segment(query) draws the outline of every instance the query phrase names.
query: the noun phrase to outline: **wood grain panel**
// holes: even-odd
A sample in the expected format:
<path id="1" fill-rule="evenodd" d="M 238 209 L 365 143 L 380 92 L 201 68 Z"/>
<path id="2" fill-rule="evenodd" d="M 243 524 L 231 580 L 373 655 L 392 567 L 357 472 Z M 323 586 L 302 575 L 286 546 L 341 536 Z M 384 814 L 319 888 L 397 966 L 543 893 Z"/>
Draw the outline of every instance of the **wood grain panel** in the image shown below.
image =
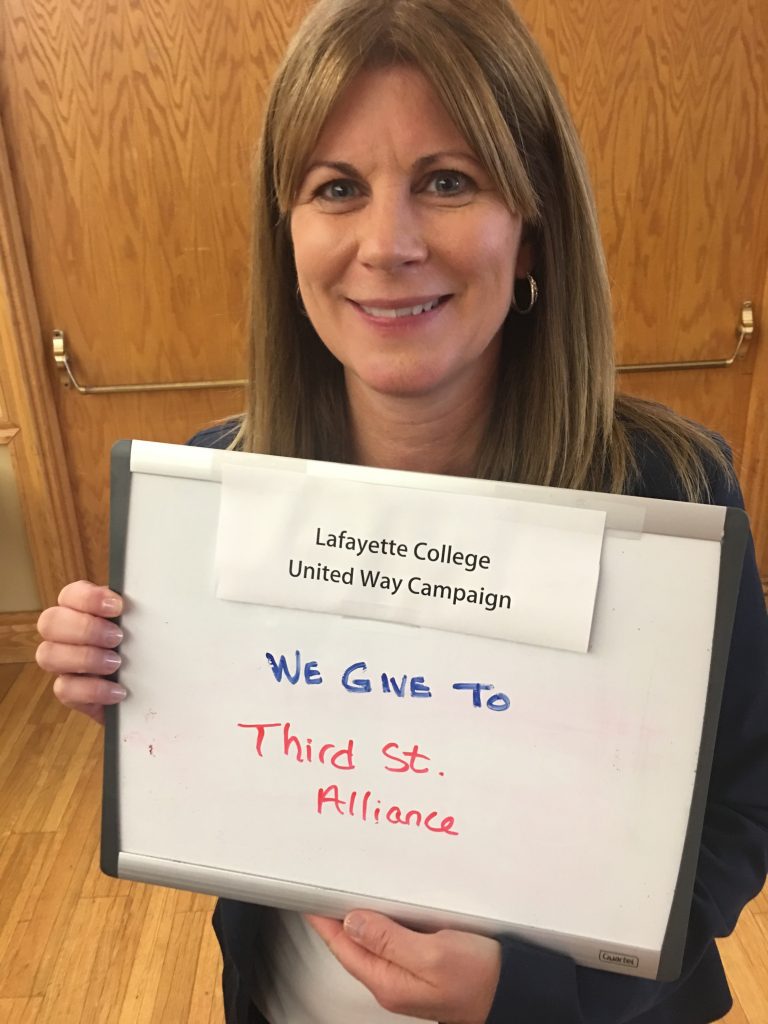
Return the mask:
<path id="1" fill-rule="evenodd" d="M 190 1010 L 198 959 L 203 937 L 211 927 L 210 913 L 201 911 L 192 913 L 175 913 L 171 919 L 172 926 L 169 935 L 169 945 L 156 995 L 151 1024 L 162 1024 L 169 1020 L 192 1020 Z"/>
<path id="2" fill-rule="evenodd" d="M 83 396 L 67 394 L 59 411 L 64 435 L 80 438 L 77 450 L 69 452 L 74 468 L 73 481 L 77 505 L 82 511 L 83 541 L 91 579 L 107 581 L 107 550 L 109 459 L 111 446 L 117 439 L 126 438 L 182 443 L 203 426 L 241 411 L 243 398 L 241 390 L 217 391 L 208 392 L 157 393 L 153 395 Z"/>
<path id="3" fill-rule="evenodd" d="M 21 998 L 19 999 L 0 999 L 0 1019 L 9 1024 L 36 1024 L 39 1018 L 40 1007 L 42 1000 L 38 998 Z"/>
<path id="4" fill-rule="evenodd" d="M 4 701 L 22 667 L 20 664 L 4 663 L 0 662 L 0 705 Z"/>
<path id="5" fill-rule="evenodd" d="M 244 5 L 199 5 L 208 15 L 196 31 L 187 14 L 190 5 L 161 3 L 100 5 L 12 3 L 13 15 L 6 23 L 9 127 L 16 159 L 24 168 L 20 204 L 26 213 L 25 234 L 29 238 L 44 334 L 57 325 L 65 330 L 79 364 L 91 382 L 186 378 L 190 361 L 200 365 L 202 377 L 216 377 L 232 359 L 243 359 L 233 325 L 242 316 L 247 250 L 248 139 L 243 131 L 243 35 L 231 13 Z M 46 193 L 46 204 L 34 199 Z"/>
<path id="6" fill-rule="evenodd" d="M 754 353 L 739 366 L 720 370 L 694 370 L 675 373 L 661 372 L 619 376 L 618 385 L 623 392 L 665 404 L 722 435 L 733 449 L 737 472 L 741 473 L 744 465 L 744 441 L 753 380 L 752 368 L 754 361 Z"/>
<path id="7" fill-rule="evenodd" d="M 754 911 L 761 915 L 764 924 L 768 926 L 768 890 L 765 890 L 757 896 L 753 902 Z"/>
<path id="8" fill-rule="evenodd" d="M 16 948 L 20 955 L 24 950 L 36 949 L 35 963 L 29 967 L 33 977 L 30 994 L 48 993 L 59 961 L 62 937 L 66 932 L 79 897 L 79 890 L 87 870 L 87 861 L 83 856 L 83 837 L 98 834 L 100 817 L 98 805 L 94 803 L 91 795 L 93 786 L 98 787 L 100 778 L 100 765 L 95 751 L 68 810 L 69 830 L 62 834 L 54 856 L 44 862 L 33 911 Z"/>
<path id="9" fill-rule="evenodd" d="M 83 378 L 94 384 L 239 377 L 244 363 L 244 322 L 250 242 L 250 170 L 266 86 L 302 5 L 277 3 L 207 2 L 95 5 L 85 1 L 10 0 L 4 9 L 7 50 L 3 66 L 4 103 L 17 166 L 26 236 L 29 240 L 45 337 L 56 326 L 65 331 Z"/>
<path id="10" fill-rule="evenodd" d="M 627 5 L 623 0 L 577 0 L 566 5 L 520 0 L 518 5 L 539 40 L 568 99 L 583 140 L 594 181 L 619 321 L 619 362 L 730 357 L 735 323 L 743 300 L 759 301 L 768 264 L 768 194 L 763 173 L 768 160 L 768 93 L 763 84 L 768 78 L 768 20 L 762 0 L 677 0 L 673 3 L 643 0 Z"/>
<path id="11" fill-rule="evenodd" d="M 166 1024 L 221 1024 L 220 959 L 210 923 L 213 898 L 105 878 L 104 888 L 97 883 L 101 731 L 85 718 L 68 712 L 51 696 L 50 677 L 35 666 L 0 666 L 0 953 L 0 1020 L 29 1024 L 107 1024 L 159 1020 Z"/>
<path id="12" fill-rule="evenodd" d="M 221 1007 L 221 955 L 216 944 L 205 940 L 205 936 L 209 934 L 211 912 L 210 907 L 205 910 L 206 930 L 204 930 L 196 963 L 192 994 L 189 1006 L 188 1020 L 204 1024 L 222 1024 Z"/>
<path id="13" fill-rule="evenodd" d="M 752 912 L 751 906 L 741 914 L 738 927 L 732 936 L 718 943 L 728 972 L 729 983 L 749 1021 L 759 1021 L 762 1015 L 766 1015 L 766 994 L 768 990 L 768 930 L 765 926 L 764 915 Z"/>
<path id="14" fill-rule="evenodd" d="M 40 641 L 36 627 L 37 613 L 23 612 L 19 613 L 0 613 L 0 665 L 34 661 L 35 649 Z"/>
<path id="15" fill-rule="evenodd" d="M 75 901 L 66 927 L 61 934 L 61 939 L 70 952 L 68 959 L 57 958 L 41 1008 L 41 1017 L 76 1024 L 82 1020 L 107 1021 L 112 1014 L 115 983 L 121 975 L 112 955 L 105 955 L 105 950 L 114 950 L 125 928 L 129 907 L 128 896 L 102 899 L 79 899 Z"/>
<path id="16" fill-rule="evenodd" d="M 738 998 L 734 997 L 732 1010 L 723 1019 L 722 1017 L 723 1024 L 750 1024 L 749 1020 L 745 1014 L 738 1000 Z"/>

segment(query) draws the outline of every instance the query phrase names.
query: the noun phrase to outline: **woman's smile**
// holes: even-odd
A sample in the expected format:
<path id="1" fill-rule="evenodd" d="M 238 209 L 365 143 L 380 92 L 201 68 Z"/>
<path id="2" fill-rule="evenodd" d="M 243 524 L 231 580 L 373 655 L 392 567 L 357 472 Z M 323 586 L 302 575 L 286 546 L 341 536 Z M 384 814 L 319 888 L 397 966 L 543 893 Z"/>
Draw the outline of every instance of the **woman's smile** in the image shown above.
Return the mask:
<path id="1" fill-rule="evenodd" d="M 357 308 L 369 323 L 375 324 L 386 330 L 404 330 L 419 326 L 424 326 L 424 321 L 431 318 L 431 314 L 437 314 L 450 299 L 450 295 L 422 297 L 393 300 L 379 299 L 349 300 Z"/>

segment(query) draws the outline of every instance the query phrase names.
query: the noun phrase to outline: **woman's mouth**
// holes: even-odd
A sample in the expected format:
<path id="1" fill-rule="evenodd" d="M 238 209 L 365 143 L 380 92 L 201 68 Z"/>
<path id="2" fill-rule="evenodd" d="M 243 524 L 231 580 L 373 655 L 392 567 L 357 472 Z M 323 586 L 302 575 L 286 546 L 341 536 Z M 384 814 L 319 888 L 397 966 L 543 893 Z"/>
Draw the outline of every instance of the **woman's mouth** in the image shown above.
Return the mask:
<path id="1" fill-rule="evenodd" d="M 372 318 L 393 320 L 418 317 L 431 312 L 447 301 L 451 296 L 445 295 L 419 299 L 415 301 L 409 299 L 399 300 L 374 300 L 367 302 L 352 301 L 363 313 Z"/>

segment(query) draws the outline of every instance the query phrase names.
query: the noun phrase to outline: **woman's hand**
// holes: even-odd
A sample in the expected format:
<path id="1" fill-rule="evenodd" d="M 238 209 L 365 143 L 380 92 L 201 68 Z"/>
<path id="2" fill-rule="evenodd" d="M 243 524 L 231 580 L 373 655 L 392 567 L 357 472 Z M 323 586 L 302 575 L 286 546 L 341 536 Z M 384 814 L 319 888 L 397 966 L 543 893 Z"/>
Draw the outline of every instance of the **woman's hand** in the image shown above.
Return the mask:
<path id="1" fill-rule="evenodd" d="M 65 705 L 88 715 L 103 724 L 103 706 L 118 703 L 127 695 L 124 687 L 100 677 L 114 673 L 120 664 L 120 656 L 113 650 L 124 638 L 120 628 L 107 619 L 121 615 L 123 598 L 106 588 L 83 580 L 66 586 L 59 595 L 58 606 L 44 610 L 38 619 L 37 628 L 43 639 L 36 652 L 37 663 L 43 669 L 57 674 L 53 689 L 55 696 Z"/>
<path id="2" fill-rule="evenodd" d="M 345 969 L 367 987 L 382 1006 L 391 1012 L 449 1024 L 482 1024 L 489 1014 L 498 982 L 501 962 L 501 947 L 495 940 L 459 931 L 443 930 L 433 934 L 423 934 L 398 925 L 386 916 L 369 911 L 353 911 L 343 921 L 308 914 L 305 919 L 316 930 Z"/>

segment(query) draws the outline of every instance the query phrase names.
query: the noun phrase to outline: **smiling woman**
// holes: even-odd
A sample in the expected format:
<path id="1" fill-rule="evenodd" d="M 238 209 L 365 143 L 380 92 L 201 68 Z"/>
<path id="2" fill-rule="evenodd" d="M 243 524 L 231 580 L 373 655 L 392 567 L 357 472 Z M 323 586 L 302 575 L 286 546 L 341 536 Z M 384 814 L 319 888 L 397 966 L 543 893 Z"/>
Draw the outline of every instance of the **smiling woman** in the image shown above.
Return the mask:
<path id="1" fill-rule="evenodd" d="M 257 165 L 249 401 L 241 420 L 201 432 L 192 444 L 532 483 L 742 505 L 724 442 L 670 411 L 615 394 L 610 297 L 591 189 L 573 124 L 539 51 L 507 0 L 319 0 L 295 37 L 271 88 Z M 768 858 L 768 632 L 752 546 L 742 576 L 682 972 L 678 981 L 665 984 L 591 970 L 505 934 L 492 938 L 454 931 L 420 934 L 372 912 L 352 912 L 341 922 L 220 900 L 214 919 L 224 956 L 224 989 L 228 1024 L 373 1024 L 414 1019 L 466 1024 L 545 1021 L 549 1024 L 706 1024 L 727 1012 L 731 999 L 713 939 L 732 930 L 741 908 L 762 886 Z M 120 613 L 120 597 L 83 582 L 64 588 L 59 606 L 41 615 L 39 663 L 59 675 L 54 690 L 63 703 L 97 717 L 126 694 L 103 678 L 114 669 L 119 634 L 104 619 Z M 503 597 L 477 589 L 428 590 L 435 600 L 488 602 Z M 332 793 L 327 813 L 351 813 L 338 792 Z M 515 813 L 506 786 L 499 784 L 500 813 Z M 493 850 L 500 878 L 508 868 L 504 850 Z"/>

